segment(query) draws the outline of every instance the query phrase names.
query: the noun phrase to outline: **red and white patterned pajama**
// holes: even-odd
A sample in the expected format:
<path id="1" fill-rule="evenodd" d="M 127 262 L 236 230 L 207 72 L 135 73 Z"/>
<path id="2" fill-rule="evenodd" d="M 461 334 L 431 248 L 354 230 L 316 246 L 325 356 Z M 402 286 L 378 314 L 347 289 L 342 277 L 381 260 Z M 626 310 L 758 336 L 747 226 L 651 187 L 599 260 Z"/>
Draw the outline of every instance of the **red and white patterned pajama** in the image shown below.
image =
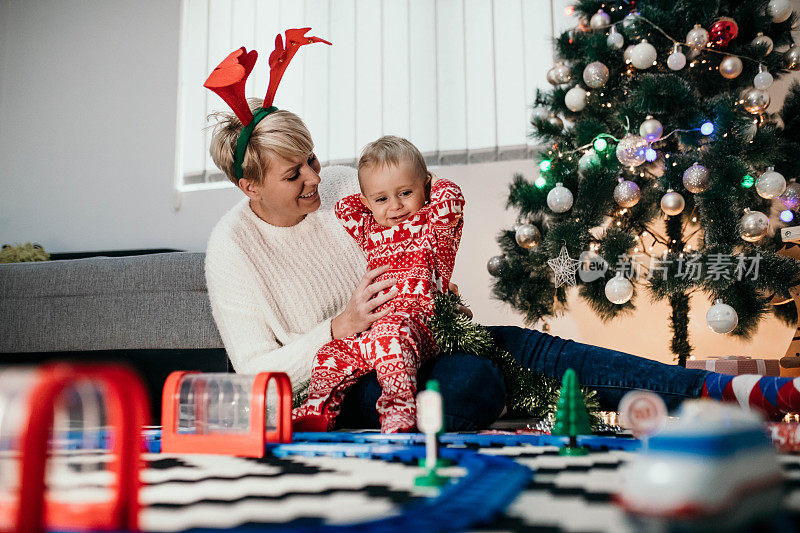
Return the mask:
<path id="1" fill-rule="evenodd" d="M 390 314 L 374 323 L 370 330 L 357 335 L 328 342 L 317 352 L 306 402 L 293 411 L 293 417 L 323 417 L 328 430 L 332 429 L 346 391 L 362 375 L 375 370 L 383 392 L 376 405 L 383 433 L 410 431 L 416 427 L 416 413 L 417 371 L 422 361 L 436 355 L 437 350 L 426 321 L 433 312 L 434 295 L 447 291 L 462 230 L 464 198 L 458 186 L 448 180 L 438 179 L 431 188 L 431 201 L 399 225 L 387 228 L 378 224 L 356 194 L 338 201 L 335 212 L 345 228 L 364 250 L 370 270 L 388 264 L 390 269 L 375 280 L 390 278 L 397 280 L 398 295 L 378 309 L 391 308 Z"/>

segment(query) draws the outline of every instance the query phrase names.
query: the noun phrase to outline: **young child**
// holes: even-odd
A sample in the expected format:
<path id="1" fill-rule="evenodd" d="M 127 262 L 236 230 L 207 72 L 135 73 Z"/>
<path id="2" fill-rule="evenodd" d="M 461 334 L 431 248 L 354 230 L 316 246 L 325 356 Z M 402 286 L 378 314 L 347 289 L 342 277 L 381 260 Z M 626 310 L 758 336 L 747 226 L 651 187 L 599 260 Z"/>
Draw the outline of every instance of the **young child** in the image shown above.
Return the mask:
<path id="1" fill-rule="evenodd" d="M 366 146 L 359 161 L 358 172 L 361 193 L 339 200 L 335 214 L 365 253 L 369 270 L 388 264 L 391 268 L 375 280 L 395 278 L 398 295 L 375 311 L 390 308 L 389 314 L 373 323 L 371 329 L 357 335 L 329 342 L 317 352 L 306 402 L 293 412 L 297 430 L 332 430 L 346 390 L 361 376 L 375 369 L 383 393 L 376 404 L 384 434 L 411 431 L 416 427 L 416 377 L 420 362 L 434 356 L 437 350 L 426 320 L 433 312 L 433 297 L 447 290 L 452 273 L 463 224 L 462 215 L 464 200 L 459 187 L 450 181 L 431 177 L 420 151 L 407 140 L 387 135 Z"/>

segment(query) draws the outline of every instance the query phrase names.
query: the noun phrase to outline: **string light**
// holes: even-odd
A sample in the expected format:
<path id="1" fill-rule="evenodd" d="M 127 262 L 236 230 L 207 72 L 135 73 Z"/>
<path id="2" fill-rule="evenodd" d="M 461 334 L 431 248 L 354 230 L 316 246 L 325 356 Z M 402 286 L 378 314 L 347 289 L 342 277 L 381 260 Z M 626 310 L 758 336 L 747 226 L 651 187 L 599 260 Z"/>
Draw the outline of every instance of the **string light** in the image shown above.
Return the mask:
<path id="1" fill-rule="evenodd" d="M 792 221 L 794 218 L 794 214 L 789 210 L 783 210 L 780 214 L 780 219 L 784 222 L 788 223 Z"/>
<path id="2" fill-rule="evenodd" d="M 710 121 L 706 121 L 701 127 L 700 130 L 702 134 L 707 136 L 711 135 L 714 131 L 714 125 Z"/>
<path id="3" fill-rule="evenodd" d="M 552 163 L 551 160 L 544 160 L 539 163 L 539 167 L 540 171 L 545 172 L 549 171 Z"/>
<path id="4" fill-rule="evenodd" d="M 544 177 L 540 176 L 535 180 L 534 184 L 537 188 L 541 189 L 542 188 L 546 185 L 546 180 Z"/>

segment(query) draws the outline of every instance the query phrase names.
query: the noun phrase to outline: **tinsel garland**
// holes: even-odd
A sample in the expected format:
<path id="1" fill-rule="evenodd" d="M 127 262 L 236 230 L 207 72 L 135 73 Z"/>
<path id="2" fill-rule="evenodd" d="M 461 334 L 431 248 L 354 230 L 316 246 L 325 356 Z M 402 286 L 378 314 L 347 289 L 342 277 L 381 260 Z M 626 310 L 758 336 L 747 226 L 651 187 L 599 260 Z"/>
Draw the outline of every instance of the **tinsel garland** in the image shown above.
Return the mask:
<path id="1" fill-rule="evenodd" d="M 434 313 L 428 322 L 437 346 L 443 354 L 458 352 L 489 358 L 500 369 L 504 376 L 506 383 L 508 407 L 514 411 L 521 411 L 534 418 L 547 419 L 554 419 L 561 386 L 559 380 L 545 376 L 524 367 L 507 352 L 496 344 L 487 328 L 474 322 L 467 316 L 458 310 L 458 306 L 464 305 L 459 296 L 449 292 L 434 299 Z M 599 404 L 596 397 L 596 391 L 582 387 L 584 401 L 590 414 L 593 428 L 599 425 Z"/>

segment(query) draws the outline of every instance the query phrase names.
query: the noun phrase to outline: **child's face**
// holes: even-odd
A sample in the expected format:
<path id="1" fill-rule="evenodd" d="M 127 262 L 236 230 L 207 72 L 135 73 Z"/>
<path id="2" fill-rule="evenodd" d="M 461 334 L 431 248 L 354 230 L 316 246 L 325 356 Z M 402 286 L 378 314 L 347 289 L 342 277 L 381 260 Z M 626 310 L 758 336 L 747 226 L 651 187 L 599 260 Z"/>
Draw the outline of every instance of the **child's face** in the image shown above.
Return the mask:
<path id="1" fill-rule="evenodd" d="M 377 223 L 386 227 L 396 226 L 418 211 L 426 202 L 426 185 L 428 178 L 422 178 L 415 176 L 407 163 L 403 162 L 398 166 L 390 165 L 374 166 L 361 169 L 360 180 L 362 193 L 360 197 L 362 202 L 372 213 Z"/>

